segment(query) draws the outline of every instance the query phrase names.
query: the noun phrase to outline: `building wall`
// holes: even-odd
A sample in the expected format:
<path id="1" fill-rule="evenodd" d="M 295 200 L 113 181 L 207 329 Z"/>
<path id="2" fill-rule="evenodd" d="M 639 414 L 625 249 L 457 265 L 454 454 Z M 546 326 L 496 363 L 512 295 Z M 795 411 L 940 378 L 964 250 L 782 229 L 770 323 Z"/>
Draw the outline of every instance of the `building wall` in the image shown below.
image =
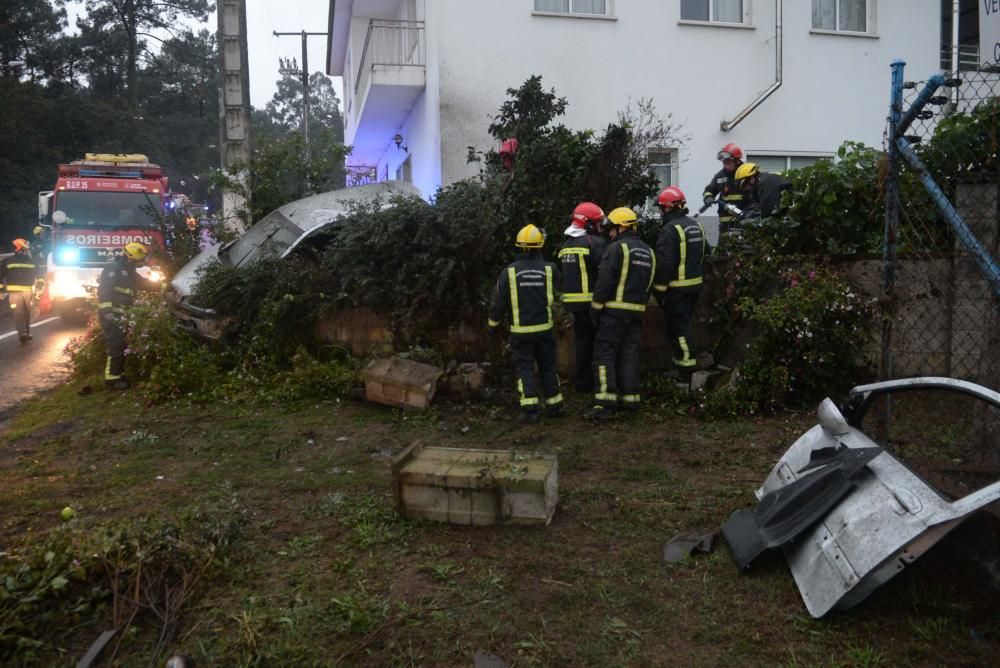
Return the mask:
<path id="1" fill-rule="evenodd" d="M 518 86 L 534 73 L 542 75 L 544 85 L 570 101 L 564 121 L 570 128 L 604 128 L 632 99 L 652 98 L 660 114 L 671 114 L 687 139 L 680 147 L 674 181 L 695 201 L 719 165 L 714 156 L 721 145 L 734 140 L 748 152 L 766 151 L 832 154 L 843 140 L 852 139 L 880 147 L 888 102 L 889 64 L 895 58 L 907 59 L 909 78 L 921 79 L 938 70 L 939 0 L 876 0 L 876 38 L 811 33 L 811 2 L 784 0 L 783 85 L 731 132 L 721 132 L 719 123 L 736 115 L 774 81 L 775 0 L 752 0 L 752 29 L 679 23 L 679 2 L 615 0 L 615 20 L 532 15 L 533 0 L 491 0 L 487 2 L 431 0 L 437 8 L 427 27 L 439 31 L 441 158 L 443 183 L 474 175 L 477 166 L 465 163 L 466 146 L 492 147 L 486 128 L 505 98 L 505 89 Z"/>

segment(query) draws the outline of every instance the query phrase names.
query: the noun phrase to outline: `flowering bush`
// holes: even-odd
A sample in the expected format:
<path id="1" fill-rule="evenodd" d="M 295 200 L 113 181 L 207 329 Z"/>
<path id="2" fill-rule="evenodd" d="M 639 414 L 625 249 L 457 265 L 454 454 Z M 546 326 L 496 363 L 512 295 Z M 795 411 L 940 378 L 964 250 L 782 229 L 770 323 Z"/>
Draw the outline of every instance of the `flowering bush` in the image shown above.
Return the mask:
<path id="1" fill-rule="evenodd" d="M 760 329 L 749 345 L 744 372 L 746 390 L 764 404 L 799 404 L 816 400 L 838 390 L 845 390 L 856 382 L 864 363 L 862 352 L 872 312 L 872 302 L 853 287 L 845 277 L 821 265 L 802 268 L 788 267 L 779 272 L 776 291 L 773 296 L 760 298 L 743 297 L 738 304 L 739 311 Z"/>

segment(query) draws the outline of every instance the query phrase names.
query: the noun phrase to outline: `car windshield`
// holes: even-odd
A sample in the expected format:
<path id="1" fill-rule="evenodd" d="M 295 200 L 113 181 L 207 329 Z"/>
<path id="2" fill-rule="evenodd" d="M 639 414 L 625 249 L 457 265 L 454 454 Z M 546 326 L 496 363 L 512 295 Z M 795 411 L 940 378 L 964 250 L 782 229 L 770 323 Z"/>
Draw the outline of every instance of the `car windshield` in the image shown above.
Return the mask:
<path id="1" fill-rule="evenodd" d="M 302 230 L 283 215 L 279 210 L 275 210 L 252 227 L 241 237 L 220 250 L 219 256 L 222 261 L 232 266 L 240 266 L 252 262 L 261 257 L 279 255 L 302 234 Z"/>
<path id="2" fill-rule="evenodd" d="M 66 225 L 87 226 L 131 226 L 144 228 L 158 226 L 157 215 L 159 211 L 160 201 L 157 195 L 142 193 L 130 193 L 63 191 L 56 195 L 55 209 L 65 212 L 67 219 Z"/>

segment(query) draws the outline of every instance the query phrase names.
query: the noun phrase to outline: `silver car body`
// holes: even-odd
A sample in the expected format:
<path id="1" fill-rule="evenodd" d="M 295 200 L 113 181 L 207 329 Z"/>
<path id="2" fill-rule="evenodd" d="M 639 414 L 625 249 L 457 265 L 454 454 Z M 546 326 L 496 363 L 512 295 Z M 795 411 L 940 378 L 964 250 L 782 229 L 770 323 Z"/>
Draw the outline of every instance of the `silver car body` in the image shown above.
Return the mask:
<path id="1" fill-rule="evenodd" d="M 782 548 L 810 614 L 818 618 L 832 610 L 850 609 L 913 562 L 974 511 L 1000 499 L 1000 480 L 952 503 L 889 452 L 883 452 L 872 460 L 858 478 L 858 486 L 818 523 Z M 817 411 L 820 423 L 797 440 L 776 465 L 756 494 L 758 498 L 797 479 L 814 449 L 842 445 L 853 448 L 877 447 L 875 443 L 857 427 L 874 396 L 909 390 L 945 390 L 969 394 L 1000 408 L 1000 394 L 981 386 L 949 378 L 925 377 L 877 383 L 853 388 L 843 414 L 829 398 L 823 401 Z"/>
<path id="2" fill-rule="evenodd" d="M 332 224 L 351 211 L 354 206 L 380 201 L 387 206 L 397 196 L 420 197 L 420 191 L 411 184 L 400 181 L 390 181 L 316 194 L 279 207 L 260 220 L 236 240 L 227 244 L 208 247 L 179 270 L 172 280 L 168 297 L 172 312 L 188 329 L 205 338 L 214 339 L 221 335 L 221 327 L 213 311 L 191 304 L 191 296 L 202 268 L 217 260 L 235 267 L 245 266 L 263 257 L 285 257 L 293 253 L 305 240 Z"/>

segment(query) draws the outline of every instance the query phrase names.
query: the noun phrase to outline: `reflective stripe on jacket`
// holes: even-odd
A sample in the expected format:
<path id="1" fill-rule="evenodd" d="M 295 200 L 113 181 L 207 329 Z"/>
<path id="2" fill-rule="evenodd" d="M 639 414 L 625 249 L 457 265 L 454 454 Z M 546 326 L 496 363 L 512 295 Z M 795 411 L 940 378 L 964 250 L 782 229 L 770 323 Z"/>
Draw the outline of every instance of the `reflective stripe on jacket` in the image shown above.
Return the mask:
<path id="1" fill-rule="evenodd" d="M 553 327 L 552 307 L 555 296 L 555 283 L 558 272 L 554 264 L 543 260 L 540 253 L 535 252 L 518 259 L 503 270 L 498 278 L 490 306 L 489 325 L 495 328 L 506 317 L 510 323 L 510 332 L 512 336 L 530 335 L 550 331 Z"/>
<path id="2" fill-rule="evenodd" d="M 0 285 L 5 285 L 8 292 L 28 292 L 32 290 L 37 281 L 42 280 L 40 269 L 28 253 L 16 253 L 0 261 Z"/>
<path id="3" fill-rule="evenodd" d="M 634 231 L 626 230 L 620 234 L 616 240 L 607 247 L 600 266 L 597 283 L 595 287 L 592 308 L 600 310 L 609 310 L 628 317 L 641 318 L 649 298 L 656 269 L 656 258 L 649 246 L 642 241 Z"/>
<path id="4" fill-rule="evenodd" d="M 741 209 L 744 198 L 742 193 L 735 183 L 734 173 L 727 172 L 723 168 L 714 175 L 711 182 L 706 186 L 703 197 L 718 198 Z M 730 223 L 734 221 L 736 216 L 719 207 L 719 223 Z"/>
<path id="5" fill-rule="evenodd" d="M 680 212 L 664 217 L 664 224 L 658 236 L 656 244 L 657 272 L 654 288 L 657 292 L 664 292 L 669 288 L 684 287 L 703 284 L 703 261 L 707 251 L 707 239 L 701 224 Z"/>
<path id="6" fill-rule="evenodd" d="M 602 253 L 605 246 L 605 240 L 597 235 L 588 234 L 580 237 L 568 237 L 558 255 L 562 277 L 562 299 L 565 310 L 578 311 L 589 310 L 593 295 L 593 287 L 596 282 Z"/>
<path id="7" fill-rule="evenodd" d="M 160 286 L 143 278 L 136 273 L 136 268 L 123 256 L 117 256 L 106 265 L 101 274 L 98 286 L 98 309 L 111 309 L 116 312 L 122 312 L 126 306 L 130 306 L 134 303 L 135 291 L 140 290 L 157 291 Z"/>

